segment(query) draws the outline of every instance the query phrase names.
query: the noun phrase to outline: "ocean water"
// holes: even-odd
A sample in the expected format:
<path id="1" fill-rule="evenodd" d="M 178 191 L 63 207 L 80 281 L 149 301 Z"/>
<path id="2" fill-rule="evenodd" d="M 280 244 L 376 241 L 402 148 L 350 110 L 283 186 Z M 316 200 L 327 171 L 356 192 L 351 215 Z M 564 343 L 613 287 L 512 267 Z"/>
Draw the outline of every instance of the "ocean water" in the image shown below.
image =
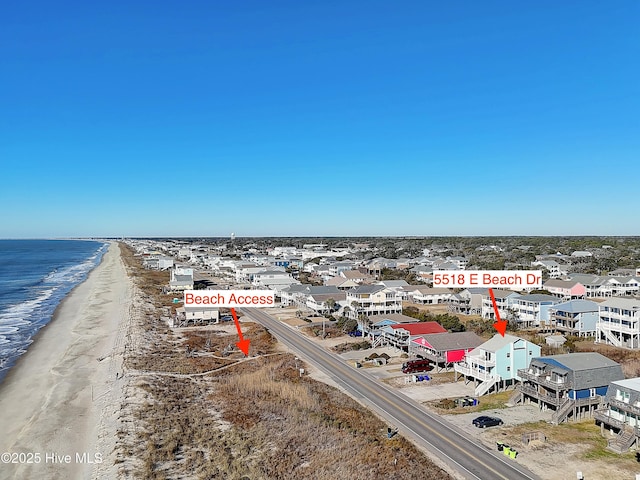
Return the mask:
<path id="1" fill-rule="evenodd" d="M 57 240 L 0 240 L 0 383 L 21 354 L 25 352 L 39 329 L 50 321 L 56 308 L 61 301 L 73 288 L 84 280 L 92 269 L 98 265 L 109 244 L 95 241 Z"/>

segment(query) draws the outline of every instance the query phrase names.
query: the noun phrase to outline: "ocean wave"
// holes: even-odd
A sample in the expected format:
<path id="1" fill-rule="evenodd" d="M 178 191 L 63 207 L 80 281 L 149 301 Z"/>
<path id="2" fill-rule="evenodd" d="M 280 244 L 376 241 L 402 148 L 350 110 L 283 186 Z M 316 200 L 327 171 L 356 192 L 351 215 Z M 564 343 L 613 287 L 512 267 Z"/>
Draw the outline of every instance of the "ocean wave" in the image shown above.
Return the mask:
<path id="1" fill-rule="evenodd" d="M 102 244 L 91 256 L 75 264 L 54 269 L 28 286 L 23 284 L 22 291 L 28 294 L 30 298 L 16 301 L 5 305 L 0 312 L 0 361 L 3 365 L 0 369 L 0 381 L 2 381 L 7 368 L 13 365 L 19 356 L 23 354 L 33 341 L 33 337 L 39 329 L 50 321 L 56 308 L 63 299 L 76 285 L 85 280 L 89 272 L 95 268 L 108 248 L 108 244 Z"/>
<path id="2" fill-rule="evenodd" d="M 20 303 L 9 306 L 0 314 L 0 324 L 4 324 L 21 320 L 26 320 L 26 318 L 45 302 L 52 297 L 56 290 L 53 288 L 48 288 L 47 290 L 41 291 L 37 297 L 33 299 L 24 301 Z"/>
<path id="3" fill-rule="evenodd" d="M 0 334 L 1 338 L 7 338 L 3 336 L 5 335 L 18 333 L 19 331 L 18 327 L 14 326 L 0 326 Z"/>
<path id="4" fill-rule="evenodd" d="M 43 279 L 43 283 L 51 285 L 71 283 L 76 282 L 89 272 L 96 264 L 96 258 L 95 256 L 79 264 L 78 264 L 67 267 L 60 270 L 55 270 L 51 272 Z"/>

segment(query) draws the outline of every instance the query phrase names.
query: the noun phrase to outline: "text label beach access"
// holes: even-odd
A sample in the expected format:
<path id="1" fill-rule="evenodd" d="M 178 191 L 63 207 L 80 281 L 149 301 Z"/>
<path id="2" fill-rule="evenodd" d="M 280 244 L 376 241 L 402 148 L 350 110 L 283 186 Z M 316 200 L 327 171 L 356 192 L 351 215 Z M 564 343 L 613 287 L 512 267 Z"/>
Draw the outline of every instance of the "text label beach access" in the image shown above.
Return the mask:
<path id="1" fill-rule="evenodd" d="M 184 306 L 206 305 L 231 308 L 264 307 L 269 307 L 275 305 L 275 292 L 271 290 L 186 290 L 184 293 Z"/>

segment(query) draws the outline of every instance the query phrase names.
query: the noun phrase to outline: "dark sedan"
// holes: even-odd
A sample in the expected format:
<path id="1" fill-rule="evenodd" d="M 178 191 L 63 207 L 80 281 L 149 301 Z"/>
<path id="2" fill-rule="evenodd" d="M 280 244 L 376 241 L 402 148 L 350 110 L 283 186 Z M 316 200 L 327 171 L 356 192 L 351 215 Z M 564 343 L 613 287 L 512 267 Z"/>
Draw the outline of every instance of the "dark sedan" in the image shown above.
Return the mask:
<path id="1" fill-rule="evenodd" d="M 472 421 L 473 425 L 479 428 L 485 428 L 489 426 L 496 426 L 503 425 L 503 421 L 500 418 L 496 417 L 485 416 L 481 416 L 476 418 Z"/>

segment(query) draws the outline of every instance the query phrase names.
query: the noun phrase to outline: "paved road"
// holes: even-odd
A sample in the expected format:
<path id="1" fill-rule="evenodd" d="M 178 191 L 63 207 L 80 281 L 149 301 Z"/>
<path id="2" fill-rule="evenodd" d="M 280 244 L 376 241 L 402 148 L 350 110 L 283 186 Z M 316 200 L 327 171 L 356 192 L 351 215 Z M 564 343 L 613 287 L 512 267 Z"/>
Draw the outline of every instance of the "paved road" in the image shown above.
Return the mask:
<path id="1" fill-rule="evenodd" d="M 299 333 L 263 312 L 256 309 L 244 309 L 243 314 L 262 324 L 280 341 L 298 353 L 300 357 L 321 369 L 346 390 L 365 405 L 374 409 L 392 425 L 398 428 L 400 433 L 437 455 L 467 479 L 494 480 L 529 480 L 537 478 L 514 461 L 466 437 L 464 433 L 443 420 L 439 416 L 431 414 L 417 403 L 387 386 L 378 382 L 370 375 L 347 364 L 338 356 L 328 352 Z"/>

